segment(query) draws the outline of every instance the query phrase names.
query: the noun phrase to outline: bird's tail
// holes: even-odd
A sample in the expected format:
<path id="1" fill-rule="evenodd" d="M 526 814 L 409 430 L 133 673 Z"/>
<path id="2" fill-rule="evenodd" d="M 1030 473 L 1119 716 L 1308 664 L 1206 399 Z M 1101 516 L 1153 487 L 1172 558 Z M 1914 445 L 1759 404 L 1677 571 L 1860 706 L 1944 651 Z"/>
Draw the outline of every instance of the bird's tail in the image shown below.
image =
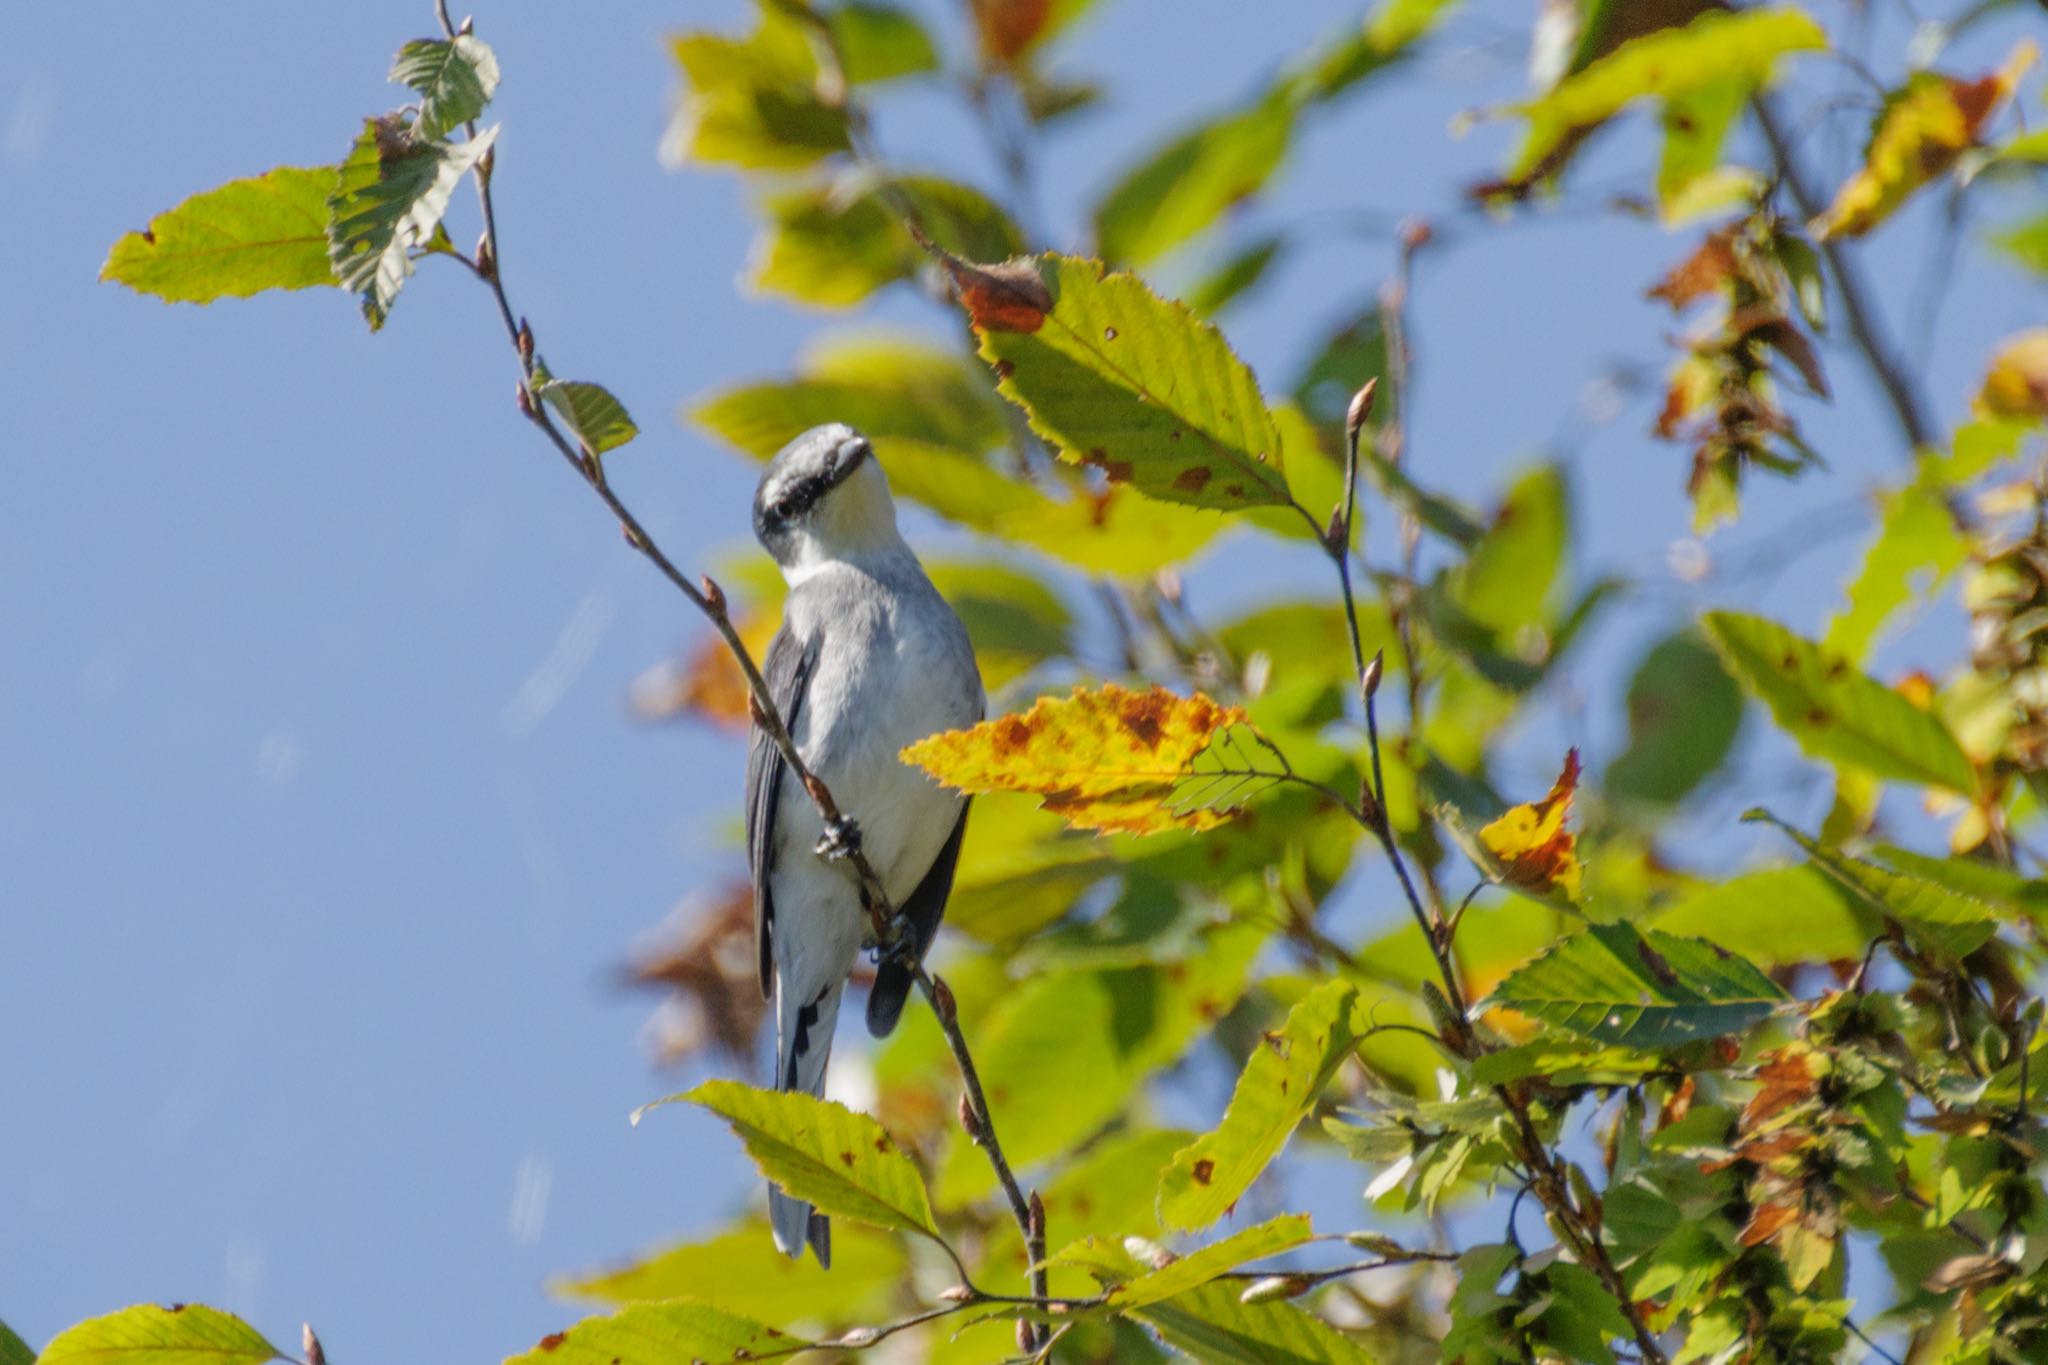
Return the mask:
<path id="1" fill-rule="evenodd" d="M 821 1097 L 844 981 L 840 980 L 807 1002 L 786 991 L 779 972 L 776 982 L 777 1089 L 784 1091 L 801 1091 Z M 769 1194 L 770 1221 L 777 1249 L 796 1259 L 808 1243 L 822 1267 L 830 1267 L 830 1223 L 807 1202 L 789 1197 L 771 1183 Z"/>

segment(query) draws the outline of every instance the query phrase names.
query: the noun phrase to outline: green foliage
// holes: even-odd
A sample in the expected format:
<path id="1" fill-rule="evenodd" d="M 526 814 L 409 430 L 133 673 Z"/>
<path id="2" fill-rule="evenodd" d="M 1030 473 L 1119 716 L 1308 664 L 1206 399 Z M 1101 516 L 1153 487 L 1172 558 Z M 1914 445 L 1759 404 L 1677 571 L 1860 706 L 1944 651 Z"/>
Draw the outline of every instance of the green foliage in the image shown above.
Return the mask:
<path id="1" fill-rule="evenodd" d="M 1881 777 L 1968 793 L 1977 785 L 1971 763 L 1941 719 L 1862 673 L 1844 657 L 1834 656 L 1769 620 L 1731 612 L 1713 612 L 1702 619 L 1707 635 L 1726 665 L 1750 693 L 1765 702 L 1775 720 L 1811 757 L 1860 769 Z"/>
<path id="2" fill-rule="evenodd" d="M 419 138 L 429 140 L 444 138 L 455 129 L 479 117 L 495 93 L 501 77 L 494 52 L 478 38 L 467 34 L 444 40 L 418 40 L 406 44 L 400 51 L 390 72 L 390 81 L 412 87 L 421 96 L 412 132 Z"/>
<path id="3" fill-rule="evenodd" d="M 925 561 L 965 624 L 993 699 L 986 726 L 920 741 L 918 762 L 977 797 L 937 953 L 993 1124 L 963 1106 L 951 1039 L 921 1006 L 873 1054 L 874 1114 L 714 1079 L 681 1096 L 723 1117 L 766 1177 L 839 1219 L 832 1271 L 776 1254 L 758 1213 L 552 1289 L 606 1307 L 516 1359 L 605 1365 L 883 1349 L 942 1363 L 1014 1358 L 1019 1332 L 1055 1331 L 1049 1361 L 1833 1360 L 1866 1334 L 1947 1365 L 2048 1357 L 2048 1199 L 2041 1178 L 2043 803 L 2048 801 L 2048 521 L 2039 477 L 2005 467 L 2039 453 L 2048 407 L 2048 332 L 2001 344 L 1964 424 L 1878 493 L 1869 544 L 1820 643 L 1760 615 L 1634 592 L 1650 644 L 1618 699 L 1577 646 L 1635 583 L 1586 577 L 1602 529 L 1576 516 L 1563 453 L 1483 491 L 1411 444 L 1409 265 L 1469 235 L 1404 226 L 1383 289 L 1347 283 L 1281 374 L 1256 375 L 1212 321 L 1301 269 L 1328 269 L 1326 220 L 1277 213 L 1219 232 L 1240 203 L 1270 193 L 1313 118 L 1393 70 L 1459 8 L 1442 0 L 1386 0 L 1213 113 L 1111 161 L 1125 169 L 1083 210 L 1101 261 L 1032 237 L 1031 162 L 1043 132 L 1114 87 L 1051 66 L 1087 0 L 970 0 L 968 42 L 876 0 L 760 0 L 747 33 L 685 32 L 670 41 L 685 86 L 666 152 L 739 172 L 759 218 L 751 286 L 817 309 L 928 310 L 931 331 L 854 330 L 808 344 L 782 374 L 696 395 L 688 420 L 755 461 L 826 420 L 867 433 L 896 496 L 976 540 L 973 553 Z M 1678 358 L 1656 430 L 1689 443 L 1698 527 L 1736 516 L 1743 471 L 1864 467 L 1807 446 L 1776 395 L 1789 374 L 1826 391 L 1812 337 L 1830 324 L 1821 238 L 1883 231 L 1907 195 L 1953 171 L 1957 199 L 2048 164 L 2048 140 L 2006 129 L 2028 49 L 1977 81 L 1903 71 L 1829 212 L 1806 226 L 1764 138 L 1738 135 L 1760 92 L 1829 38 L 1804 10 L 1671 0 L 1542 5 L 1539 89 L 1505 178 L 1476 190 L 1494 208 L 1552 185 L 1596 130 L 1637 106 L 1659 115 L 1662 149 L 1606 202 L 1667 225 L 1728 212 L 1650 292 L 1680 312 L 1716 301 Z M 335 282 L 380 326 L 417 261 L 459 255 L 442 221 L 464 175 L 491 183 L 494 127 L 463 141 L 500 83 L 491 49 L 469 33 L 407 44 L 391 71 L 417 104 L 368 122 L 341 168 L 275 171 L 195 196 L 114 244 L 103 278 L 189 302 Z M 175 1365 L 270 1358 L 272 1347 L 231 1316 L 137 1307 L 63 1332 L 40 1359 Z M 515 331 L 526 405 L 610 497 L 602 456 L 638 433 L 610 390 L 554 377 Z M 1004 188 L 916 170 L 883 108 L 906 85 L 991 132 Z M 685 956 L 706 1017 L 744 1054 L 758 982 L 743 895 Z M 743 727 L 748 694 L 717 643 L 693 652 L 669 711 Z M 717 564 L 735 627 L 757 652 L 774 627 L 784 586 L 751 554 Z M 1184 564 L 1226 554 L 1285 591 L 1219 619 Z M 1308 1176 L 1361 1193 L 1354 1227 L 1315 1236 L 1295 1204 Z M 1820 832 L 1781 823 L 1746 862 L 1727 796 L 1797 808 Z M 1795 747 L 1829 768 L 1835 803 L 1823 822 L 1775 772 Z M 1888 687 L 1866 663 L 1909 608 L 1916 672 Z M 2023 217 L 1989 244 L 2038 269 L 2040 223 Z M 1172 259 L 1183 299 L 1111 267 Z M 502 291 L 490 228 L 466 275 Z M 1747 693 L 1777 724 L 1737 747 Z M 1457 401 L 1490 402 L 1485 376 L 1444 376 Z M 1836 339 L 1882 360 L 1847 307 Z M 0 1326 L 0 1365 L 32 1354 Z"/>
<path id="4" fill-rule="evenodd" d="M 281 168 L 198 194 L 151 220 L 146 230 L 123 235 L 113 247 L 99 277 L 174 302 L 206 303 L 222 297 L 245 297 L 267 289 L 294 289 L 338 283 L 329 260 L 326 229 L 335 170 L 331 168 Z"/>
<path id="5" fill-rule="evenodd" d="M 1494 991 L 1492 1002 L 1603 1042 L 1636 1049 L 1668 1047 L 1743 1030 L 1771 1014 L 1785 1002 L 1784 992 L 1753 966 L 1703 940 L 1682 938 L 1658 930 L 1640 931 L 1630 925 L 1594 923 L 1515 972 Z"/>
<path id="6" fill-rule="evenodd" d="M 1355 1044 L 1351 1015 L 1357 994 L 1349 983 L 1338 980 L 1326 983 L 1294 1005 L 1278 1034 L 1258 1040 L 1219 1127 L 1178 1152 L 1160 1177 L 1159 1214 L 1167 1227 L 1192 1230 L 1208 1226 L 1224 1213 L 1279 1154 Z"/>
<path id="7" fill-rule="evenodd" d="M 329 199 L 328 245 L 334 277 L 344 288 L 359 295 L 363 313 L 373 331 L 380 329 L 414 266 L 414 253 L 428 249 L 462 177 L 478 167 L 496 139 L 496 125 L 458 144 L 423 138 L 402 122 L 391 118 L 370 118 L 342 166 Z"/>
<path id="8" fill-rule="evenodd" d="M 37 1353 L 3 1321 L 0 1321 L 0 1365 L 34 1365 Z"/>
<path id="9" fill-rule="evenodd" d="M 201 1305 L 163 1305 L 139 1305 L 76 1324 L 50 1341 L 37 1358 L 38 1365 L 261 1365 L 284 1354 L 236 1316 Z"/>
<path id="10" fill-rule="evenodd" d="M 998 374 L 998 390 L 1024 408 L 1037 432 L 1071 462 L 1099 467 L 1114 484 L 1128 484 L 1150 497 L 1201 508 L 1232 509 L 1287 501 L 1281 435 L 1260 394 L 1257 381 L 1220 335 L 1180 305 L 1159 298 L 1133 275 L 1105 273 L 1097 263 L 1052 256 L 1020 283 L 999 285 L 1030 296 L 1013 308 L 977 308 L 971 284 L 967 301 L 980 341 L 979 353 Z"/>
<path id="11" fill-rule="evenodd" d="M 506 1365 L 667 1365 L 679 1360 L 733 1361 L 758 1358 L 768 1352 L 790 1352 L 808 1345 L 802 1338 L 703 1304 L 678 1299 L 634 1305 L 608 1316 L 588 1318 L 563 1331 L 546 1337 L 530 1351 L 511 1358 Z"/>
<path id="12" fill-rule="evenodd" d="M 878 1123 L 839 1104 L 802 1094 L 765 1091 L 733 1082 L 713 1080 L 661 1103 L 688 1101 L 710 1110 L 729 1122 L 765 1175 L 794 1197 L 810 1203 L 824 1213 L 887 1228 L 937 1236 L 924 1181 L 918 1171 Z"/>

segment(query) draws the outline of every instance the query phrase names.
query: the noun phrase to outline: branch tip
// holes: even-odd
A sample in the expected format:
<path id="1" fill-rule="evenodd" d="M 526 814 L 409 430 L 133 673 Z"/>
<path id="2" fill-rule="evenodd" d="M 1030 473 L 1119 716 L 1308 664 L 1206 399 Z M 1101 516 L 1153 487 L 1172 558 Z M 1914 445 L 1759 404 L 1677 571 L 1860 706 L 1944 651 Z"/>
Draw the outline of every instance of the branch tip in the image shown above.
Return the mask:
<path id="1" fill-rule="evenodd" d="M 1383 674 L 1383 650 L 1378 650 L 1366 665 L 1360 679 L 1361 690 L 1367 699 L 1373 698 L 1377 693 Z"/>
<path id="2" fill-rule="evenodd" d="M 326 1365 L 324 1350 L 310 1323 L 302 1323 L 302 1347 L 305 1365 Z"/>
<path id="3" fill-rule="evenodd" d="M 1347 439 L 1356 444 L 1362 429 L 1372 413 L 1375 401 L 1378 377 L 1374 376 L 1367 379 L 1352 397 L 1347 411 L 1346 424 Z"/>

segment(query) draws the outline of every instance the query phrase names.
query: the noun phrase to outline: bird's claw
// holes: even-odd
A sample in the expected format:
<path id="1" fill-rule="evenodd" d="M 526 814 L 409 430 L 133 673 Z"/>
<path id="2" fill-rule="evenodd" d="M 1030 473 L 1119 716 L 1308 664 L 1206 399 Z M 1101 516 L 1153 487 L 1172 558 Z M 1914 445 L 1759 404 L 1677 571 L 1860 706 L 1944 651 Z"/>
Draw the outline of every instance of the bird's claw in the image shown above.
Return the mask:
<path id="1" fill-rule="evenodd" d="M 814 847 L 814 852 L 819 856 L 832 861 L 842 861 L 860 852 L 861 836 L 857 823 L 848 816 L 825 824 L 823 833 Z"/>
<path id="2" fill-rule="evenodd" d="M 874 946 L 877 965 L 912 965 L 917 958 L 917 934 L 907 915 L 899 910 L 891 916 L 886 928 L 888 940 Z"/>

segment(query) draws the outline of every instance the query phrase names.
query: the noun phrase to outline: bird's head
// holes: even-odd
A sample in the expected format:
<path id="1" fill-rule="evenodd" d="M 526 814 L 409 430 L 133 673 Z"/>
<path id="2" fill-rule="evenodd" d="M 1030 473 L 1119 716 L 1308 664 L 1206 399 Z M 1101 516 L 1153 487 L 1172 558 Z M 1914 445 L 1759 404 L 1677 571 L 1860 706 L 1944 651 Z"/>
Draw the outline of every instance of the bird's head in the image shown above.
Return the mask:
<path id="1" fill-rule="evenodd" d="M 868 440 L 846 424 L 833 423 L 811 428 L 788 443 L 769 463 L 756 493 L 753 512 L 755 534 L 793 583 L 826 562 L 851 559 L 901 545 L 893 502 Z"/>

